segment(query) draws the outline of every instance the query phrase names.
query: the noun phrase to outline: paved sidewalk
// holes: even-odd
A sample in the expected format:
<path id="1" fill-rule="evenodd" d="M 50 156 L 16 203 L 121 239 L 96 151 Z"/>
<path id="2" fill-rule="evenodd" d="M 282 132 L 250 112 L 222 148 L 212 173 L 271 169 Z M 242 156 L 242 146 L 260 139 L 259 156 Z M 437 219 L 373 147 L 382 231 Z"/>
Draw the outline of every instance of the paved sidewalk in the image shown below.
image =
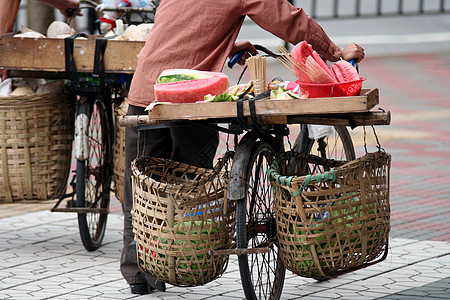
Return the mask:
<path id="1" fill-rule="evenodd" d="M 450 70 L 450 54 L 434 54 L 376 58 L 367 58 L 360 67 L 361 75 L 368 78 L 363 87 L 378 87 L 380 91 L 381 108 L 392 111 L 392 126 L 376 127 L 383 149 L 392 154 L 391 191 L 392 228 L 388 258 L 379 264 L 323 282 L 302 278 L 288 272 L 281 299 L 450 299 Z M 203 286 L 192 288 L 180 288 L 169 285 L 165 293 L 158 292 L 138 297 L 131 294 L 119 271 L 122 228 L 122 215 L 117 201 L 113 206 L 115 212 L 109 215 L 106 234 L 103 245 L 98 251 L 86 252 L 79 238 L 76 215 L 68 213 L 51 213 L 47 210 L 23 213 L 1 214 L 0 221 L 0 299 L 239 299 L 243 299 L 236 258 L 232 256 L 226 273 L 220 278 Z M 363 154 L 363 134 L 360 128 L 351 133 L 358 153 Z M 272 65 L 268 68 L 268 78 L 280 75 L 283 71 Z M 374 150 L 372 137 L 369 141 L 370 150 Z M 369 127 L 366 134 L 372 135 Z M 2 211 L 7 206 L 0 206 Z"/>
<path id="2" fill-rule="evenodd" d="M 1 219 L 0 242 L 1 246 L 0 273 L 0 299 L 129 299 L 137 297 L 131 294 L 119 271 L 119 260 L 121 247 L 122 217 L 120 213 L 109 214 L 108 228 L 103 245 L 98 251 L 86 252 L 79 240 L 76 217 L 72 214 L 42 211 Z M 447 299 L 450 292 L 450 248 L 449 242 L 429 241 L 420 241 L 411 239 L 393 238 L 390 242 L 390 254 L 386 260 L 369 268 L 343 275 L 335 279 L 323 282 L 302 278 L 287 272 L 282 299 L 355 299 L 374 299 L 382 297 L 389 299 L 412 299 L 411 295 L 424 296 L 428 299 Z M 165 293 L 158 292 L 148 295 L 138 297 L 143 299 L 243 299 L 236 258 L 232 256 L 227 271 L 221 278 L 203 286 L 192 288 L 182 288 L 169 286 Z"/>

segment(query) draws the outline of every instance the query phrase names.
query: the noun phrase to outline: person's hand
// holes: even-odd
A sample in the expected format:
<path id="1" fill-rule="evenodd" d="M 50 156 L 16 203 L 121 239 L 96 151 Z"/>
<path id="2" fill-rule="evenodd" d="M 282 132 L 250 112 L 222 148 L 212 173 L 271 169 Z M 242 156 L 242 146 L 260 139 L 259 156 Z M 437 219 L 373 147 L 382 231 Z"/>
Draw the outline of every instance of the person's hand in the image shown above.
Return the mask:
<path id="1" fill-rule="evenodd" d="M 65 17 L 70 18 L 76 16 L 82 16 L 79 6 L 80 6 L 80 2 L 77 0 L 38 0 L 40 1 L 48 4 L 60 10 L 60 11 Z"/>
<path id="2" fill-rule="evenodd" d="M 241 59 L 238 62 L 239 65 L 243 65 L 245 64 L 245 60 L 252 56 L 253 55 L 257 55 L 258 53 L 256 49 L 253 44 L 252 44 L 248 41 L 240 41 L 235 43 L 231 51 L 230 52 L 229 57 L 230 59 L 237 53 L 242 50 L 245 50 L 243 55 Z"/>
<path id="3" fill-rule="evenodd" d="M 353 59 L 356 59 L 356 63 L 359 63 L 364 57 L 365 56 L 364 49 L 358 45 L 354 43 L 351 43 L 345 47 L 341 52 L 341 58 L 347 61 L 349 61 Z"/>
<path id="4" fill-rule="evenodd" d="M 70 18 L 76 16 L 82 16 L 81 12 L 79 7 L 80 3 L 78 0 L 67 0 L 65 1 L 61 1 L 61 6 L 59 7 L 57 7 L 65 17 Z"/>

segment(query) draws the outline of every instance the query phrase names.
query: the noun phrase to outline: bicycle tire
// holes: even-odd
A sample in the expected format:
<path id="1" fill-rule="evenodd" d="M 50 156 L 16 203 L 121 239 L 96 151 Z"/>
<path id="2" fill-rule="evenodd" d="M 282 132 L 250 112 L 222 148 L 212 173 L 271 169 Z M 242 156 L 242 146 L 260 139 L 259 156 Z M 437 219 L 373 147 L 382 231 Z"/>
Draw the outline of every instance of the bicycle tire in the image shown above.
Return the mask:
<path id="1" fill-rule="evenodd" d="M 246 167 L 246 186 L 247 196 L 243 199 L 237 201 L 236 214 L 236 240 L 238 248 L 256 247 L 267 245 L 269 241 L 273 242 L 273 246 L 271 246 L 269 251 L 265 253 L 257 253 L 246 254 L 238 256 L 238 261 L 243 290 L 247 299 L 279 299 L 281 296 L 285 275 L 285 269 L 281 261 L 281 255 L 278 250 L 278 244 L 276 238 L 276 223 L 273 208 L 274 202 L 272 188 L 267 173 L 268 165 L 272 162 L 275 152 L 271 146 L 264 142 L 257 142 L 253 147 L 250 153 L 248 163 Z"/>
<path id="2" fill-rule="evenodd" d="M 88 126 L 87 130 L 89 154 L 87 160 L 77 160 L 76 177 L 76 200 L 77 208 L 97 208 L 108 209 L 110 200 L 110 185 L 112 178 L 112 169 L 110 165 L 111 160 L 110 156 L 111 140 L 109 136 L 110 128 L 107 112 L 103 102 L 96 100 L 91 104 L 87 101 L 79 104 L 78 113 L 88 113 Z M 86 250 L 93 251 L 100 247 L 105 233 L 108 213 L 102 212 L 81 212 L 77 214 L 78 216 L 78 223 L 81 240 Z"/>
<path id="3" fill-rule="evenodd" d="M 335 132 L 334 134 L 315 140 L 309 138 L 308 135 L 307 125 L 302 125 L 301 131 L 296 142 L 298 145 L 298 151 L 308 154 L 312 154 L 326 158 L 340 160 L 348 160 L 346 161 L 354 160 L 356 156 L 353 143 L 350 134 L 345 126 L 334 126 Z"/>

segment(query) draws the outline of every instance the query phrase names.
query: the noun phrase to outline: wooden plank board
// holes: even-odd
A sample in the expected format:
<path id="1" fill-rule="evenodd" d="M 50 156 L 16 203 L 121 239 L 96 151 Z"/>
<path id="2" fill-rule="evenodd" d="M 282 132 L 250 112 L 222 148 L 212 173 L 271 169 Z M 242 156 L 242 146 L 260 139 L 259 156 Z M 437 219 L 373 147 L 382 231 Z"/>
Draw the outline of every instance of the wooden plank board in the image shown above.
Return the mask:
<path id="1" fill-rule="evenodd" d="M 15 38 L 9 35 L 4 35 L 0 37 L 0 67 L 13 70 L 43 71 L 54 72 L 65 72 L 65 62 L 64 39 L 34 38 Z M 139 53 L 145 42 L 112 40 L 109 40 L 104 54 L 105 71 L 109 73 L 134 73 L 137 63 Z M 94 64 L 95 44 L 96 36 L 88 36 L 88 40 L 76 39 L 74 42 L 74 58 L 77 70 L 80 72 L 92 72 Z"/>
<path id="2" fill-rule="evenodd" d="M 291 116 L 287 117 L 287 122 L 284 124 L 306 124 L 329 125 L 349 126 L 351 127 L 355 126 L 374 125 L 389 125 L 391 122 L 391 115 L 390 111 L 371 111 L 369 112 L 356 113 L 336 114 L 328 115 L 324 114 L 318 115 L 313 115 Z"/>
<path id="3" fill-rule="evenodd" d="M 259 100 L 255 101 L 256 115 L 260 117 L 271 118 L 295 115 L 327 114 L 340 113 L 364 112 L 368 111 L 378 104 L 379 100 L 378 88 L 368 90 L 362 90 L 361 96 L 326 98 L 302 99 Z M 189 103 L 166 105 L 156 105 L 149 113 L 149 118 L 153 120 L 202 120 L 222 118 L 233 118 L 237 116 L 237 108 L 235 102 L 216 102 L 214 103 Z M 244 116 L 251 116 L 247 101 L 244 105 Z"/>
<path id="4" fill-rule="evenodd" d="M 352 126 L 375 125 L 389 125 L 391 121 L 391 113 L 388 111 L 368 111 L 370 112 L 337 114 L 320 114 L 312 115 L 288 116 L 273 118 L 257 118 L 260 124 L 310 124 L 329 125 Z M 157 125 L 178 122 L 156 120 L 150 119 L 149 115 L 140 115 L 126 116 L 128 115 L 120 117 L 119 121 L 119 125 L 123 127 L 136 127 L 144 125 Z M 199 120 L 196 122 L 206 122 L 212 124 L 227 123 L 231 122 L 234 118 L 221 118 L 217 119 Z M 181 123 L 186 121 L 177 121 Z"/>

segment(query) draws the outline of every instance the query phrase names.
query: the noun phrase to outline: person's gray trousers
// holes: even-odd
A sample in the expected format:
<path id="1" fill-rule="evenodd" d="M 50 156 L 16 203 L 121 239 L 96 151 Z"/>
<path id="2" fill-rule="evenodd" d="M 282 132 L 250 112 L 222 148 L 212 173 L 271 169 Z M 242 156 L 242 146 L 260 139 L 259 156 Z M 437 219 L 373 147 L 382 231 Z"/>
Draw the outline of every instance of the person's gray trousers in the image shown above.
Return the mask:
<path id="1" fill-rule="evenodd" d="M 129 245 L 134 239 L 132 228 L 132 221 L 131 210 L 133 202 L 132 198 L 131 169 L 131 162 L 139 156 L 149 156 L 172 159 L 176 161 L 194 165 L 199 167 L 212 168 L 214 158 L 219 142 L 219 138 L 218 131 L 200 126 L 192 125 L 187 126 L 159 129 L 145 130 L 138 133 L 137 127 L 127 127 L 125 130 L 125 164 L 123 206 L 124 212 L 123 248 L 120 265 L 121 272 L 128 284 L 147 283 L 137 264 L 135 251 L 130 251 Z M 127 115 L 144 115 L 148 113 L 144 109 L 146 108 L 129 105 Z M 137 144 L 139 134 L 139 148 Z"/>

